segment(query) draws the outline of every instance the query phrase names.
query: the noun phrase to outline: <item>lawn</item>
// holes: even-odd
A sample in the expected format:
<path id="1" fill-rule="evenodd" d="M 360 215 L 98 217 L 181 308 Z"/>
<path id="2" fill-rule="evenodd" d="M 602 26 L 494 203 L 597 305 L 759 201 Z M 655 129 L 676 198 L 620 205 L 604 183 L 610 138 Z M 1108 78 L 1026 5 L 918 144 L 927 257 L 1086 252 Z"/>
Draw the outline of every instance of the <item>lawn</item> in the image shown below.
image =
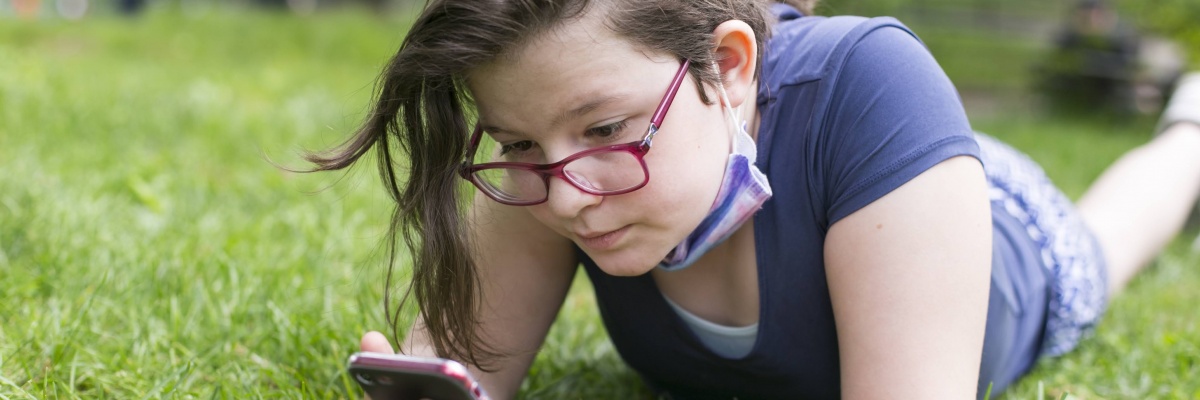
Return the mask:
<path id="1" fill-rule="evenodd" d="M 104 16 L 77 22 L 0 20 L 0 399 L 55 398 L 359 398 L 359 393 L 342 369 L 364 330 L 384 330 L 381 241 L 391 208 L 369 167 L 346 174 L 295 174 L 273 165 L 303 167 L 296 152 L 338 144 L 362 117 L 378 69 L 400 42 L 405 21 L 346 10 L 304 18 L 217 9 L 186 14 L 160 8 L 136 20 Z M 1200 260 L 1182 240 L 1115 302 L 1096 335 L 1066 357 L 1044 361 L 1004 398 L 1035 398 L 1039 390 L 1054 399 L 1066 392 L 1084 398 L 1200 398 L 1200 312 Z M 636 375 L 621 363 L 598 319 L 587 281 L 580 276 L 521 392 L 528 398 L 623 398 L 647 396 Z M 1038 116 L 1017 110 L 1007 114 L 991 109 L 976 116 L 976 126 L 1031 153 L 1070 196 L 1078 196 L 1107 163 L 1148 138 L 1152 121 L 1104 121 Z"/>

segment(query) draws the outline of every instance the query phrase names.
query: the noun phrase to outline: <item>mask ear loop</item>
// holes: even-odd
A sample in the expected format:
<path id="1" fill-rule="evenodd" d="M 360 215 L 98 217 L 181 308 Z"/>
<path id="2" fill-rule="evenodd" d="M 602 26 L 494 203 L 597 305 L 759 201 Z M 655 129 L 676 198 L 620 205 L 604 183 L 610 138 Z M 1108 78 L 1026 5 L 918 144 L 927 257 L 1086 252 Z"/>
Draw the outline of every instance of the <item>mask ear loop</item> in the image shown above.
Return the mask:
<path id="1" fill-rule="evenodd" d="M 730 153 L 736 152 L 737 147 L 737 136 L 744 127 L 738 127 L 738 116 L 734 111 L 722 83 L 721 74 L 718 64 L 715 61 L 712 65 L 715 73 L 718 78 L 717 87 L 722 105 L 728 116 L 728 122 L 731 134 L 730 137 Z"/>

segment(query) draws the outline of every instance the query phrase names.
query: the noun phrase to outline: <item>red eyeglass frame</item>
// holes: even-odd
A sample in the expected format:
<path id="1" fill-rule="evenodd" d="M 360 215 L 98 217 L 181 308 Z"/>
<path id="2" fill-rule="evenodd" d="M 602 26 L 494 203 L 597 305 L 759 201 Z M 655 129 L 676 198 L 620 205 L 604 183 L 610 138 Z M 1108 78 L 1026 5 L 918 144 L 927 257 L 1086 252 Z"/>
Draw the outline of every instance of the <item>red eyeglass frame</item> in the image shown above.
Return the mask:
<path id="1" fill-rule="evenodd" d="M 654 113 L 644 138 L 638 141 L 589 149 L 571 155 L 557 162 L 548 164 L 538 164 L 514 162 L 494 162 L 478 164 L 472 163 L 484 130 L 477 124 L 472 134 L 466 156 L 459 169 L 460 176 L 469 181 L 491 199 L 503 204 L 517 206 L 529 206 L 543 203 L 549 199 L 549 178 L 554 177 L 562 179 L 581 191 L 594 195 L 610 196 L 623 194 L 635 191 L 645 186 L 649 181 L 649 172 L 643 157 L 647 154 L 652 146 L 652 142 L 686 75 L 691 61 L 683 58 L 680 67 Z M 623 152 L 630 152 L 637 158 L 645 175 L 643 182 L 630 188 L 614 191 L 597 191 L 582 186 L 564 173 L 564 167 L 572 161 L 603 152 Z M 490 190 L 487 184 L 478 181 L 474 173 L 483 170 L 500 168 L 524 170 L 532 172 L 542 177 L 546 186 L 546 196 L 537 201 L 515 201 L 502 198 Z"/>

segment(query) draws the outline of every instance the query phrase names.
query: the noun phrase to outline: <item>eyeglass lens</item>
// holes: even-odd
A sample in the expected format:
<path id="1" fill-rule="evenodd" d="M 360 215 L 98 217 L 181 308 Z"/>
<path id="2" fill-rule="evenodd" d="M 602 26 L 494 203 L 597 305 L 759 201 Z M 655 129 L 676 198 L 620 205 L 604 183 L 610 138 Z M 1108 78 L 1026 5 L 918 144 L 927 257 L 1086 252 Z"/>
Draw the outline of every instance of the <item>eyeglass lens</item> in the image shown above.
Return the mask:
<path id="1" fill-rule="evenodd" d="M 646 179 L 646 172 L 639 158 L 629 151 L 618 150 L 593 153 L 585 157 L 574 160 L 564 166 L 563 173 L 572 184 L 582 190 L 595 194 L 605 194 L 623 191 L 643 184 Z M 543 200 L 547 197 L 548 182 L 542 175 L 526 169 L 512 168 L 490 168 L 476 171 L 474 176 L 487 192 L 497 198 L 512 202 L 526 202 Z"/>

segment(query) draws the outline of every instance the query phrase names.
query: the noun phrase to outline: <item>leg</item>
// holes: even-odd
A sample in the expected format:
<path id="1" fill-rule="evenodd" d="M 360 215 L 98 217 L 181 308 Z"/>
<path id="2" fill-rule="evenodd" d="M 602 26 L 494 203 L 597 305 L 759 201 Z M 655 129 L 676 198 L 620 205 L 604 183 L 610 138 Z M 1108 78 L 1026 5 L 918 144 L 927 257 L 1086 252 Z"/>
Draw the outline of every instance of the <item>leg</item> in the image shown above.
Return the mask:
<path id="1" fill-rule="evenodd" d="M 1200 197 L 1200 124 L 1180 123 L 1172 126 L 1152 141 L 1126 154 L 1104 172 L 1079 201 L 1078 208 L 1083 218 L 1098 238 L 1108 261 L 1109 291 L 1110 297 L 1118 292 L 1142 267 L 1146 265 L 1181 231 L 1186 219 Z"/>

